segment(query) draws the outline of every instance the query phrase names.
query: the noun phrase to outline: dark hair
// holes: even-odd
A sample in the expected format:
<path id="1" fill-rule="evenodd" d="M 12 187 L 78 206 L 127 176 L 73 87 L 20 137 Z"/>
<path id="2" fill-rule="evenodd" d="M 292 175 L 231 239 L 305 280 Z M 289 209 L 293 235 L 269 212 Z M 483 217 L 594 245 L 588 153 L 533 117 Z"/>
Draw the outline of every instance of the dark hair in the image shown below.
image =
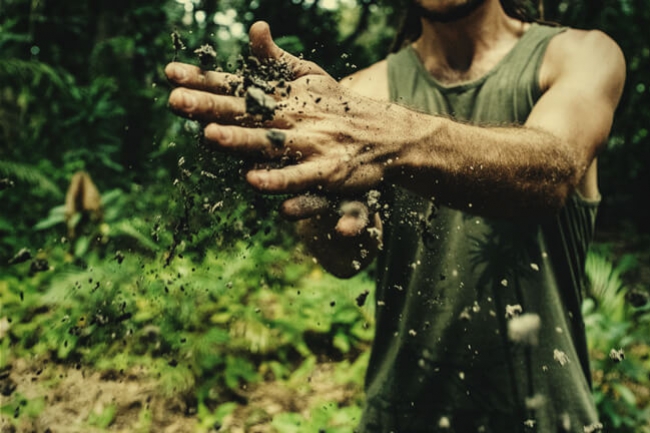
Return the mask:
<path id="1" fill-rule="evenodd" d="M 404 9 L 396 34 L 391 47 L 390 52 L 396 52 L 405 45 L 417 39 L 420 35 L 422 30 L 419 16 L 416 9 L 413 4 L 413 0 L 407 0 L 407 4 Z M 537 12 L 536 8 L 533 4 L 533 0 L 500 0 L 501 5 L 507 15 L 525 22 L 531 22 L 537 19 Z"/>

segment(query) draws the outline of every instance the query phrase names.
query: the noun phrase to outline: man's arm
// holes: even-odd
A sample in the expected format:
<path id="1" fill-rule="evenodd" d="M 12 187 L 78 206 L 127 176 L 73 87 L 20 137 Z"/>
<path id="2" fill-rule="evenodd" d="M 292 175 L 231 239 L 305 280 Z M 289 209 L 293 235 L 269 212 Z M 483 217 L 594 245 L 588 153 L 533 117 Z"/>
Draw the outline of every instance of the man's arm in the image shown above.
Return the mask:
<path id="1" fill-rule="evenodd" d="M 551 41 L 542 69 L 542 84 L 547 90 L 537 103 L 523 127 L 488 128 L 463 124 L 443 118 L 415 112 L 395 105 L 384 105 L 350 97 L 348 117 L 336 117 L 336 127 L 328 132 L 330 119 L 323 116 L 315 134 L 310 158 L 303 163 L 280 170 L 248 173 L 248 181 L 264 192 L 296 192 L 316 186 L 331 190 L 350 190 L 370 188 L 383 180 L 393 182 L 450 206 L 493 217 L 511 217 L 551 214 L 561 208 L 569 193 L 586 182 L 593 184 L 596 179 L 583 179 L 604 144 L 610 130 L 614 111 L 622 91 L 625 70 L 622 52 L 611 39 L 600 32 L 570 30 Z"/>
<path id="2" fill-rule="evenodd" d="M 613 114 L 622 91 L 625 70 L 623 56 L 617 45 L 603 33 L 571 30 L 552 39 L 541 71 L 541 84 L 546 91 L 536 104 L 523 127 L 486 128 L 467 125 L 436 117 L 427 125 L 423 115 L 415 114 L 417 126 L 410 129 L 420 132 L 414 137 L 410 136 L 401 147 L 405 149 L 390 171 L 396 182 L 425 195 L 429 195 L 450 206 L 489 216 L 508 217 L 549 214 L 561 208 L 570 192 L 578 187 L 583 195 L 592 196 L 597 193 L 595 172 L 585 175 L 605 143 L 611 127 Z"/>
<path id="3" fill-rule="evenodd" d="M 296 59 L 274 46 L 267 28 L 257 26 L 265 52 L 278 52 L 276 58 L 291 60 L 300 74 L 292 83 L 292 93 L 288 99 L 279 98 L 281 109 L 273 120 L 264 124 L 266 128 L 281 128 L 286 135 L 286 147 L 278 148 L 269 139 L 265 128 L 227 125 L 247 117 L 243 98 L 206 92 L 200 87 L 173 90 L 169 103 L 178 113 L 212 122 L 205 129 L 205 138 L 221 149 L 273 159 L 290 158 L 295 162 L 281 169 L 249 171 L 247 181 L 260 191 L 268 193 L 301 193 L 318 189 L 334 193 L 352 194 L 369 190 L 387 180 L 454 207 L 493 217 L 512 217 L 553 213 L 561 207 L 569 193 L 579 186 L 609 134 L 613 114 L 622 90 L 625 72 L 623 54 L 612 40 L 600 32 L 570 30 L 554 38 L 549 45 L 542 69 L 542 83 L 547 89 L 534 108 L 523 127 L 488 128 L 463 124 L 368 98 L 340 85 L 314 64 Z M 226 87 L 228 76 L 213 75 L 213 87 Z M 193 78 L 186 78 L 175 82 L 192 87 Z M 166 71 L 174 81 L 176 65 Z"/>
<path id="4" fill-rule="evenodd" d="M 266 24 L 256 24 L 251 30 L 252 47 L 265 58 L 287 62 L 296 75 L 289 98 L 275 95 L 280 107 L 273 120 L 252 126 L 243 98 L 229 93 L 229 82 L 238 79 L 228 74 L 212 72 L 206 73 L 188 65 L 172 64 L 165 69 L 170 80 L 180 86 L 170 94 L 170 106 L 179 114 L 209 122 L 204 132 L 206 140 L 221 149 L 249 156 L 273 159 L 288 158 L 292 163 L 281 169 L 252 170 L 246 174 L 248 182 L 261 191 L 269 193 L 300 193 L 318 190 L 336 194 L 352 195 L 367 191 L 384 182 L 396 183 L 445 204 L 479 214 L 500 217 L 551 214 L 561 207 L 569 193 L 576 188 L 591 195 L 596 194 L 594 162 L 609 133 L 614 111 L 622 91 L 625 71 L 623 55 L 617 45 L 603 33 L 571 30 L 555 37 L 549 45 L 541 71 L 542 95 L 523 127 L 488 128 L 463 124 L 366 97 L 351 89 L 340 85 L 315 64 L 295 58 L 274 45 Z M 281 129 L 286 136 L 285 145 L 279 147 L 268 138 L 268 128 Z"/>

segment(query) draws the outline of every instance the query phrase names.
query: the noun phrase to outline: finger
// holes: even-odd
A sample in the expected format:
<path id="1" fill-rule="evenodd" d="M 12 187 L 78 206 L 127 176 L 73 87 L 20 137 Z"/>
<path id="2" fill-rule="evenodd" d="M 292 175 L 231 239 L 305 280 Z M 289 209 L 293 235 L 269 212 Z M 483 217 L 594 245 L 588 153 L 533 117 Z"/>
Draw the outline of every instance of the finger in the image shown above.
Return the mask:
<path id="1" fill-rule="evenodd" d="M 171 83 L 180 86 L 187 87 L 193 89 L 207 91 L 222 94 L 231 94 L 242 82 L 242 78 L 233 74 L 210 71 L 205 71 L 196 66 L 177 62 L 172 62 L 167 65 L 164 72 Z"/>
<path id="2" fill-rule="evenodd" d="M 339 219 L 335 228 L 336 232 L 345 237 L 352 237 L 360 235 L 363 231 L 368 225 L 368 219 L 359 218 L 352 216 L 348 215 L 344 215 Z"/>
<path id="3" fill-rule="evenodd" d="M 323 196 L 311 194 L 304 194 L 284 201 L 281 206 L 280 211 L 283 216 L 288 219 L 294 221 L 313 217 L 327 212 L 331 206 L 331 201 Z"/>
<path id="4" fill-rule="evenodd" d="M 254 154 L 272 158 L 276 158 L 296 154 L 290 145 L 294 142 L 291 131 L 275 129 L 252 128 L 237 126 L 231 126 L 212 123 L 207 125 L 204 131 L 204 137 L 209 141 L 226 150 L 242 153 Z"/>
<path id="5" fill-rule="evenodd" d="M 322 184 L 334 167 L 328 167 L 323 164 L 312 161 L 286 167 L 281 169 L 269 170 L 253 170 L 248 172 L 246 176 L 248 182 L 255 188 L 262 192 L 275 194 L 290 193 L 301 193 L 316 188 L 322 188 Z"/>
<path id="6" fill-rule="evenodd" d="M 251 27 L 249 33 L 251 51 L 253 55 L 261 61 L 270 60 L 275 60 L 285 62 L 293 73 L 295 78 L 310 74 L 323 75 L 328 75 L 325 71 L 313 62 L 303 60 L 287 52 L 276 45 L 272 38 L 269 26 L 265 21 L 257 21 Z"/>
<path id="7" fill-rule="evenodd" d="M 217 121 L 229 123 L 239 120 L 246 114 L 246 105 L 244 99 L 231 96 L 217 95 L 201 91 L 183 88 L 177 88 L 170 93 L 169 100 L 169 104 L 172 110 L 179 115 L 193 119 L 205 121 Z"/>
<path id="8" fill-rule="evenodd" d="M 344 236 L 357 236 L 370 224 L 370 214 L 367 205 L 359 201 L 346 201 L 341 204 L 339 211 L 341 216 L 335 228 L 338 233 Z"/>

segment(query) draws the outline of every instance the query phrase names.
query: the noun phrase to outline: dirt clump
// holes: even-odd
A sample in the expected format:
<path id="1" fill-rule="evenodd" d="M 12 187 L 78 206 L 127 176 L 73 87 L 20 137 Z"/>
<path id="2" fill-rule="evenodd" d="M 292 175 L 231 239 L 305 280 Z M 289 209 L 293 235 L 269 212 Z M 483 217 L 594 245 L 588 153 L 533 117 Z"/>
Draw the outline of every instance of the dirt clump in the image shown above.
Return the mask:
<path id="1" fill-rule="evenodd" d="M 289 95 L 291 89 L 287 82 L 294 78 L 293 74 L 289 67 L 285 62 L 272 59 L 261 61 L 252 55 L 245 58 L 240 58 L 240 67 L 235 74 L 243 78 L 239 84 L 235 89 L 234 93 L 238 96 L 244 96 L 246 101 L 246 110 L 248 114 L 259 115 L 262 121 L 272 120 L 277 106 L 276 100 L 271 96 L 277 93 L 281 96 L 285 97 Z"/>
<path id="2" fill-rule="evenodd" d="M 252 86 L 247 89 L 245 97 L 246 107 L 246 113 L 253 115 L 259 115 L 264 120 L 269 120 L 273 119 L 277 104 L 274 98 L 268 95 L 261 89 L 255 86 Z"/>
<path id="3" fill-rule="evenodd" d="M 211 44 L 205 44 L 193 51 L 197 56 L 202 66 L 206 67 L 209 66 L 215 62 L 217 57 L 217 53 Z"/>

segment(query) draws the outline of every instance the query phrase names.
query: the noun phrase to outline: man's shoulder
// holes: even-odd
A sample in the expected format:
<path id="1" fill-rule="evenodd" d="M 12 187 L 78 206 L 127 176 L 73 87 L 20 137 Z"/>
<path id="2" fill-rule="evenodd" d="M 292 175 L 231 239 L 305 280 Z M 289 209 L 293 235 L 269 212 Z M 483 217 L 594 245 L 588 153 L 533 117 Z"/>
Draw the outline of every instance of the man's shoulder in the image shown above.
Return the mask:
<path id="1" fill-rule="evenodd" d="M 618 48 L 617 44 L 611 37 L 601 30 L 584 30 L 569 27 L 563 32 L 559 34 L 553 39 L 552 43 L 555 49 L 570 52 L 577 50 L 584 51 L 595 49 L 599 51 L 603 49 L 608 49 L 610 50 Z"/>
<path id="2" fill-rule="evenodd" d="M 378 100 L 389 101 L 388 79 L 387 70 L 387 60 L 382 60 L 366 68 L 360 70 L 341 80 L 342 85 L 349 88 L 362 95 L 368 97 Z"/>
<path id="3" fill-rule="evenodd" d="M 584 30 L 572 28 L 568 28 L 563 32 L 558 34 L 549 43 L 545 57 L 541 77 L 542 88 L 548 87 L 560 75 L 566 72 L 566 68 L 573 68 L 577 65 L 584 65 L 598 63 L 603 67 L 624 68 L 624 60 L 622 51 L 616 42 L 607 34 L 599 30 Z"/>

